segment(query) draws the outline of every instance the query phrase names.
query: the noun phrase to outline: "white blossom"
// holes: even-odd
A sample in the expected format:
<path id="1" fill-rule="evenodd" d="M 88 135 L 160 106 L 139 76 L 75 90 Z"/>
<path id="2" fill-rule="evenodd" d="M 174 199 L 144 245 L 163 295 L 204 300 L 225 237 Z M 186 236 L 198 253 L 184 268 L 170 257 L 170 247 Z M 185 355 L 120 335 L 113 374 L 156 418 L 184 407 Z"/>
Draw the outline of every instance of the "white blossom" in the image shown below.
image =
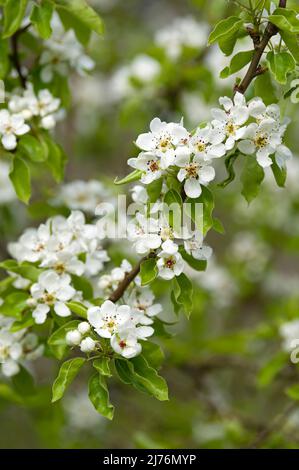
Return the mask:
<path id="1" fill-rule="evenodd" d="M 171 255 L 168 253 L 161 251 L 158 255 L 159 258 L 157 262 L 157 266 L 159 271 L 159 276 L 164 279 L 167 280 L 173 279 L 174 277 L 179 275 L 183 272 L 184 268 L 184 262 L 180 254 L 178 253 Z"/>
<path id="2" fill-rule="evenodd" d="M 65 274 L 60 276 L 54 271 L 44 271 L 39 277 L 38 282 L 32 285 L 30 290 L 32 298 L 36 301 L 37 304 L 32 313 L 32 315 L 36 323 L 44 323 L 52 306 L 57 315 L 63 317 L 71 316 L 71 312 L 69 308 L 66 304 L 66 302 L 70 301 L 77 291 L 70 285 L 71 279 L 69 275 Z"/>
<path id="3" fill-rule="evenodd" d="M 30 131 L 30 127 L 25 123 L 24 118 L 21 114 L 11 114 L 7 109 L 2 109 L 0 112 L 0 130 L 1 140 L 3 147 L 7 150 L 14 150 L 17 146 L 17 137 L 25 134 Z"/>

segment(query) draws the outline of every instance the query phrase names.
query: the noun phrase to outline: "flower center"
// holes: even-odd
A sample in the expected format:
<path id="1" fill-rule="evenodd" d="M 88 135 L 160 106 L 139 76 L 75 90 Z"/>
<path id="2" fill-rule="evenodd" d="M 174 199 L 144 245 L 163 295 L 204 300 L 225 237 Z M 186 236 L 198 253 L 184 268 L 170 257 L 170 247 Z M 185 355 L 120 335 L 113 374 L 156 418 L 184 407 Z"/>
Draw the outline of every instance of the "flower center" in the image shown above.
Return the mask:
<path id="1" fill-rule="evenodd" d="M 65 271 L 65 265 L 62 263 L 58 263 L 54 266 L 56 267 L 54 268 L 57 273 L 59 274 L 63 274 Z"/>
<path id="2" fill-rule="evenodd" d="M 147 164 L 149 171 L 154 172 L 158 171 L 159 169 L 159 165 L 157 161 L 155 160 L 149 160 L 147 163 Z"/>
<path id="3" fill-rule="evenodd" d="M 204 142 L 199 140 L 196 144 L 196 149 L 197 147 L 198 152 L 204 152 L 206 148 L 206 146 Z"/>
<path id="4" fill-rule="evenodd" d="M 256 147 L 261 148 L 266 146 L 268 142 L 268 139 L 266 135 L 264 134 L 257 134 L 255 138 L 254 142 L 256 146 Z"/>
<path id="5" fill-rule="evenodd" d="M 164 227 L 160 229 L 158 233 L 163 241 L 174 238 L 173 231 L 171 227 Z"/>
<path id="6" fill-rule="evenodd" d="M 175 259 L 173 258 L 169 258 L 165 260 L 165 266 L 169 269 L 173 269 L 176 263 Z"/>
<path id="7" fill-rule="evenodd" d="M 126 346 L 126 342 L 123 340 L 122 339 L 119 343 L 119 346 L 122 348 L 120 349 L 124 349 Z"/>
<path id="8" fill-rule="evenodd" d="M 9 347 L 7 346 L 0 345 L 0 358 L 3 360 L 9 357 Z"/>
<path id="9" fill-rule="evenodd" d="M 46 303 L 48 305 L 53 305 L 53 304 L 55 301 L 55 296 L 53 294 L 47 293 L 45 295 L 44 293 L 43 299 L 44 303 Z"/>
<path id="10" fill-rule="evenodd" d="M 198 176 L 198 172 L 199 166 L 197 163 L 189 163 L 191 164 L 187 165 L 185 169 L 189 178 L 196 178 Z"/>
<path id="11" fill-rule="evenodd" d="M 226 125 L 225 129 L 226 133 L 228 136 L 233 135 L 234 135 L 239 126 L 235 125 L 232 121 L 229 121 Z"/>

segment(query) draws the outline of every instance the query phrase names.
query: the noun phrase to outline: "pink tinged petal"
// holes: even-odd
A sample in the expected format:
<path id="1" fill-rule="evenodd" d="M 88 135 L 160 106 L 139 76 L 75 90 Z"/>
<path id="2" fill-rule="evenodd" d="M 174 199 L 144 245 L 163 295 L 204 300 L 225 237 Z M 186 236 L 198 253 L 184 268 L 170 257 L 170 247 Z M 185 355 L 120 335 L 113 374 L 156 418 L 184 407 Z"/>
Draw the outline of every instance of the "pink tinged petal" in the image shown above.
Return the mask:
<path id="1" fill-rule="evenodd" d="M 260 166 L 264 168 L 271 166 L 273 162 L 272 163 L 272 159 L 269 156 L 269 151 L 268 153 L 267 149 L 264 148 L 257 151 L 257 160 Z"/>
<path id="2" fill-rule="evenodd" d="M 255 151 L 255 147 L 254 143 L 250 140 L 243 140 L 238 143 L 238 148 L 242 153 L 246 155 L 250 155 L 254 153 Z"/>
<path id="3" fill-rule="evenodd" d="M 199 174 L 199 178 L 200 182 L 205 183 L 207 183 L 211 181 L 215 178 L 215 169 L 211 166 L 205 166 L 201 168 Z"/>
<path id="4" fill-rule="evenodd" d="M 4 135 L 1 140 L 2 143 L 4 148 L 7 150 L 12 150 L 16 148 L 17 144 L 17 140 L 14 134 L 10 134 L 8 135 Z"/>
<path id="5" fill-rule="evenodd" d="M 54 306 L 54 310 L 58 316 L 62 317 L 66 317 L 71 315 L 71 312 L 69 308 L 62 302 L 55 302 Z"/>
<path id="6" fill-rule="evenodd" d="M 153 137 L 151 133 L 145 133 L 139 135 L 136 141 L 136 145 L 141 149 L 147 151 L 153 150 L 155 147 L 155 142 Z"/>
<path id="7" fill-rule="evenodd" d="M 199 197 L 202 191 L 200 184 L 198 180 L 194 178 L 190 178 L 185 181 L 184 188 L 186 195 L 191 198 L 195 198 Z"/>

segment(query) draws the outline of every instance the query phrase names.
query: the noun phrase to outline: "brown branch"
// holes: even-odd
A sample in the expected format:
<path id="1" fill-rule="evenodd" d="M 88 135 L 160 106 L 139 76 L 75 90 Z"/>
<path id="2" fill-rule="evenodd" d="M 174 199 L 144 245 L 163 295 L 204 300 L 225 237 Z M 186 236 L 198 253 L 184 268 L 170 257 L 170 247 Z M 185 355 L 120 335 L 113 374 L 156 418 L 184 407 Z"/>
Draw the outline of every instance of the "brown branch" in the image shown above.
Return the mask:
<path id="1" fill-rule="evenodd" d="M 272 37 L 278 33 L 279 29 L 275 25 L 268 21 L 264 34 L 259 42 L 254 41 L 255 51 L 251 62 L 245 76 L 239 85 L 235 85 L 234 92 L 239 92 L 244 94 L 254 78 L 264 72 L 265 70 L 261 68 L 259 70 L 260 64 L 259 66 L 260 61 L 265 49 L 269 42 Z M 279 5 L 280 8 L 285 8 L 286 6 L 287 0 L 280 0 Z M 263 70 L 263 72 L 260 71 Z"/>
<path id="2" fill-rule="evenodd" d="M 130 284 L 136 277 L 139 274 L 142 262 L 150 258 L 152 258 L 156 256 L 154 252 L 140 259 L 138 263 L 133 267 L 131 271 L 126 274 L 124 278 L 118 285 L 118 286 L 114 292 L 110 295 L 109 299 L 113 302 L 115 302 L 119 300 L 123 295 L 126 290 Z"/>
<path id="3" fill-rule="evenodd" d="M 11 38 L 11 47 L 12 49 L 11 60 L 18 74 L 21 84 L 23 88 L 26 88 L 26 84 L 27 80 L 25 76 L 22 71 L 22 67 L 19 54 L 19 45 L 18 41 L 21 34 L 22 34 L 30 27 L 30 23 L 27 25 L 15 32 Z"/>

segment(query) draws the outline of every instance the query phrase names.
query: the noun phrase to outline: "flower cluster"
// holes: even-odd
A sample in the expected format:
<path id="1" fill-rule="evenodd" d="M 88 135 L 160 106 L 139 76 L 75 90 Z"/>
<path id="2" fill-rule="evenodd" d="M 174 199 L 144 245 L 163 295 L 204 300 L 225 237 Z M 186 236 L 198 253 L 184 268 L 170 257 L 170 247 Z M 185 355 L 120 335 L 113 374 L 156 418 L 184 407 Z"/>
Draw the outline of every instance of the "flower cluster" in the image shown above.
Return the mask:
<path id="1" fill-rule="evenodd" d="M 44 82 L 47 83 L 51 82 L 55 73 L 63 76 L 67 76 L 70 67 L 76 70 L 80 75 L 84 75 L 93 69 L 95 65 L 93 60 L 85 54 L 82 46 L 78 41 L 73 30 L 71 29 L 65 30 L 61 22 L 57 13 L 54 13 L 51 22 L 52 34 L 50 39 L 44 41 L 44 49 L 40 57 L 41 73 L 41 77 Z"/>
<path id="2" fill-rule="evenodd" d="M 25 328 L 14 333 L 10 331 L 11 326 L 14 320 L 8 317 L 4 317 L 0 314 L 0 361 L 2 374 L 8 377 L 16 375 L 20 370 L 20 364 L 24 361 L 29 361 L 34 360 L 41 356 L 44 348 L 43 345 L 39 345 L 38 338 L 35 334 L 29 332 Z"/>
<path id="3" fill-rule="evenodd" d="M 62 185 L 58 194 L 55 198 L 55 203 L 63 205 L 72 210 L 80 210 L 86 213 L 94 215 L 96 207 L 102 202 L 107 200 L 107 188 L 100 182 L 96 180 L 83 181 L 81 180 L 78 180 Z"/>
<path id="4" fill-rule="evenodd" d="M 171 25 L 157 31 L 155 37 L 155 42 L 158 46 L 163 48 L 168 57 L 175 60 L 179 58 L 185 48 L 189 48 L 197 50 L 206 46 L 209 32 L 209 26 L 205 23 L 198 23 L 193 17 L 189 16 L 187 17 L 174 19 Z"/>
<path id="5" fill-rule="evenodd" d="M 81 292 L 76 290 L 72 284 L 72 275 L 83 276 L 91 278 L 99 274 L 105 262 L 109 260 L 107 253 L 102 248 L 98 234 L 96 225 L 86 224 L 83 213 L 79 211 L 73 211 L 68 218 L 58 216 L 48 219 L 46 223 L 41 225 L 37 229 L 31 228 L 26 230 L 18 241 L 9 245 L 9 251 L 18 262 L 26 262 L 33 263 L 40 268 L 43 268 L 37 282 L 30 286 L 31 297 L 27 300 L 28 307 L 33 308 L 33 317 L 37 323 L 43 323 L 52 307 L 57 316 L 65 317 L 72 314 L 66 303 L 71 300 L 81 300 Z"/>

